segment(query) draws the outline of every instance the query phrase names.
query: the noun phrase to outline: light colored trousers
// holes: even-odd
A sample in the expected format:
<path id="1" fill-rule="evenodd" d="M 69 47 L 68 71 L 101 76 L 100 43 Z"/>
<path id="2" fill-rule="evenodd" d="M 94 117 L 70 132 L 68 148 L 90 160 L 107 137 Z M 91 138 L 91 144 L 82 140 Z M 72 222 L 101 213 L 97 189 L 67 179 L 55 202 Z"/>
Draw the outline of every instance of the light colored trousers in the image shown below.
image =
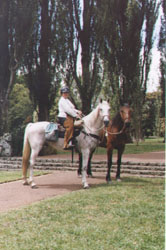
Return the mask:
<path id="1" fill-rule="evenodd" d="M 67 116 L 67 117 L 65 121 L 64 122 L 63 126 L 64 126 L 66 130 L 65 129 L 64 143 L 64 147 L 67 147 L 68 145 L 69 140 L 71 139 L 73 135 L 74 125 L 74 118 L 68 115 Z"/>

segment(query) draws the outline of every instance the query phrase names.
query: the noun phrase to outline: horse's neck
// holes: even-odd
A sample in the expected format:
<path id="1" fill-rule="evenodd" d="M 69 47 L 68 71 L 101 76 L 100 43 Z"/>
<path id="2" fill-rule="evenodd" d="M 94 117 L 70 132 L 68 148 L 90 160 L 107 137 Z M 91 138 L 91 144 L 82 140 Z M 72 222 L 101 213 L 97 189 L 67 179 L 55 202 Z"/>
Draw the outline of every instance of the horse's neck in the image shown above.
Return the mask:
<path id="1" fill-rule="evenodd" d="M 103 122 L 100 116 L 99 117 L 98 106 L 97 108 L 90 113 L 90 114 L 85 117 L 84 116 L 84 120 L 85 126 L 84 127 L 86 131 L 86 132 L 91 133 L 99 134 L 99 131 L 102 126 L 102 122 Z"/>

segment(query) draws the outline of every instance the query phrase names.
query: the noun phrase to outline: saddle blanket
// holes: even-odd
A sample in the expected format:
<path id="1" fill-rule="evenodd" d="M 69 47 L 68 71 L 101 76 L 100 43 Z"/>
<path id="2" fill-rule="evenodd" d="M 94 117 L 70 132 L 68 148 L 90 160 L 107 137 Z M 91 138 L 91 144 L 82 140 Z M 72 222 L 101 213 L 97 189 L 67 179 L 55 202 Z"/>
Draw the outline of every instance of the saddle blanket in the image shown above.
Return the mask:
<path id="1" fill-rule="evenodd" d="M 52 141 L 56 142 L 58 140 L 59 134 L 58 124 L 56 123 L 50 122 L 47 126 L 45 130 L 45 136 L 46 140 Z"/>

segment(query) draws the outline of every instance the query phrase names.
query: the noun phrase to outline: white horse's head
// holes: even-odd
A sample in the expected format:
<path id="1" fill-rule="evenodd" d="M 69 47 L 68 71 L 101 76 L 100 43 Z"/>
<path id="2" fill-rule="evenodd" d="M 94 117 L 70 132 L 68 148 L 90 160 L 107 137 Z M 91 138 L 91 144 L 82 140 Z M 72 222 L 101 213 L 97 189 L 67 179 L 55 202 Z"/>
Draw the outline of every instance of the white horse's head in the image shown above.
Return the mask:
<path id="1" fill-rule="evenodd" d="M 110 106 L 108 102 L 109 101 L 104 101 L 101 99 L 99 104 L 98 106 L 99 112 L 99 116 L 103 119 L 104 123 L 104 124 L 107 128 L 109 124 L 110 112 Z"/>

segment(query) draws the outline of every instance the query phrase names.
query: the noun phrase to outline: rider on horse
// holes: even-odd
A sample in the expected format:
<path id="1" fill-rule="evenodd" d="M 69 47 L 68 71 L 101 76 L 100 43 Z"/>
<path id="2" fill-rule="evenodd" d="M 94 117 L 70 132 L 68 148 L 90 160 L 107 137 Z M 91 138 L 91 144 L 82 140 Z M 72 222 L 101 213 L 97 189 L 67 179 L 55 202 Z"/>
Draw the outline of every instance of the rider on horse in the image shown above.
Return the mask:
<path id="1" fill-rule="evenodd" d="M 66 86 L 65 86 L 61 88 L 61 97 L 58 103 L 58 108 L 59 112 L 58 115 L 58 119 L 61 125 L 63 125 L 66 130 L 65 131 L 64 144 L 64 148 L 62 149 L 66 150 L 71 149 L 73 146 L 71 141 L 70 141 L 73 135 L 74 127 L 74 120 L 78 118 L 79 119 L 81 118 L 82 112 L 79 110 L 75 109 L 75 107 L 72 103 L 68 98 L 69 94 L 69 88 Z"/>

